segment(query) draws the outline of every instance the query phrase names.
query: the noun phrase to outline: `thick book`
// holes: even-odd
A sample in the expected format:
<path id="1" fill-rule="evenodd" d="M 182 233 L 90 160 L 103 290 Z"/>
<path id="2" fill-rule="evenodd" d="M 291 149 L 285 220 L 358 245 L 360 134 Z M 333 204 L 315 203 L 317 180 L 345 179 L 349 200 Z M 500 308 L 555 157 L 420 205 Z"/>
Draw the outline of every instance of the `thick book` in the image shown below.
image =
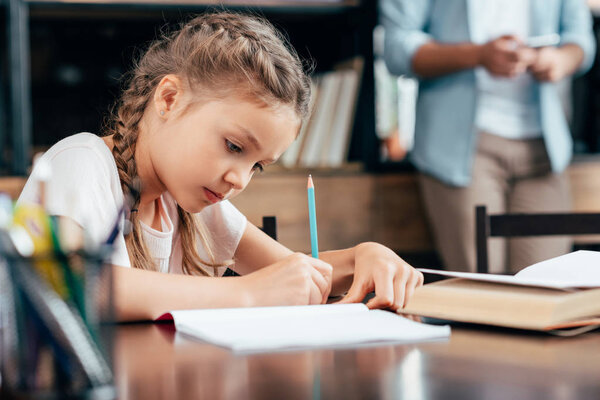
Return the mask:
<path id="1" fill-rule="evenodd" d="M 431 283 L 417 289 L 401 313 L 411 314 L 447 320 L 543 331 L 552 331 L 580 327 L 592 327 L 600 324 L 600 252 L 579 251 L 533 265 L 513 276 L 464 273 L 422 270 L 452 277 L 451 279 Z"/>
<path id="2" fill-rule="evenodd" d="M 377 345 L 406 343 L 447 339 L 451 329 L 447 326 L 435 326 L 415 322 L 395 313 L 381 310 L 369 310 L 363 303 L 358 304 L 339 304 L 218 309 L 184 310 L 170 312 L 160 317 L 159 320 L 173 319 L 177 331 L 182 334 L 228 348 L 236 352 L 246 353 L 304 349 L 324 347 L 345 347 L 363 345 Z"/>

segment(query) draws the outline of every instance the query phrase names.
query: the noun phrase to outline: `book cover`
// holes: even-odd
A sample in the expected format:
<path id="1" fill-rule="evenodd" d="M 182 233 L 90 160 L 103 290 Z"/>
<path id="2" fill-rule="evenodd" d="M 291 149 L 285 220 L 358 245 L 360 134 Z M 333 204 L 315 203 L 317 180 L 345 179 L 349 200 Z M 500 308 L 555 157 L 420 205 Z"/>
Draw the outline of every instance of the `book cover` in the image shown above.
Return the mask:
<path id="1" fill-rule="evenodd" d="M 550 288 L 521 286 L 456 278 L 425 285 L 417 289 L 401 313 L 418 315 L 454 321 L 510 327 L 514 328 L 546 331 L 563 328 L 583 326 L 594 324 L 594 317 L 600 316 L 600 289 L 584 289 L 573 292 Z"/>

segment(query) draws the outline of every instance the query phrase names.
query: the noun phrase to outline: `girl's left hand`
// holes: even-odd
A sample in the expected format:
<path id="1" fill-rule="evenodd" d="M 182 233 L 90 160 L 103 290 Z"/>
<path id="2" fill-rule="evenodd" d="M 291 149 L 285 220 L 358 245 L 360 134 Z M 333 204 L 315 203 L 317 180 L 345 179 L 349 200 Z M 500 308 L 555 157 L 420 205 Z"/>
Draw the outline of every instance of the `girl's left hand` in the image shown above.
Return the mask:
<path id="1" fill-rule="evenodd" d="M 355 249 L 355 265 L 353 282 L 347 294 L 339 303 L 353 303 L 360 302 L 370 292 L 375 291 L 375 296 L 365 304 L 371 309 L 380 308 L 386 308 L 396 311 L 404 307 L 416 288 L 423 284 L 423 274 L 412 267 L 388 248 L 376 243 L 369 242 L 359 244 Z"/>

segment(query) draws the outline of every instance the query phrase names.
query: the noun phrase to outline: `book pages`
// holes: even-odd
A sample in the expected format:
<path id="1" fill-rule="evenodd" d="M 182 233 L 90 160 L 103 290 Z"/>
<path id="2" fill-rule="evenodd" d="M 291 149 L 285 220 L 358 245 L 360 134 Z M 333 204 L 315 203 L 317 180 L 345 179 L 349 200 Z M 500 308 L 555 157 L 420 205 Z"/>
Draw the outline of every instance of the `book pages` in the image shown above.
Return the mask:
<path id="1" fill-rule="evenodd" d="M 600 287 L 600 252 L 580 250 L 535 264 L 524 269 L 513 276 L 509 275 L 470 273 L 424 269 L 419 269 L 420 272 L 481 281 L 511 284 L 516 285 L 541 287 L 566 290 L 571 290 L 581 288 L 595 288 Z"/>

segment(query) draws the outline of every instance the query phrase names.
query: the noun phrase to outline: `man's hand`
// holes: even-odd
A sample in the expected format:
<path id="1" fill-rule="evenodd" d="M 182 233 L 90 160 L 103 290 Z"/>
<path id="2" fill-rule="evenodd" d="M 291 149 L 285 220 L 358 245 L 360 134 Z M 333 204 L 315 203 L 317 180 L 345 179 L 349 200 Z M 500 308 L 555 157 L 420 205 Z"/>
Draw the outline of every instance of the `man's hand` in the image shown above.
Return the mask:
<path id="1" fill-rule="evenodd" d="M 537 56 L 534 63 L 529 68 L 529 70 L 535 79 L 541 82 L 556 82 L 564 78 L 572 72 L 570 67 L 564 62 L 565 58 L 562 53 L 561 49 L 553 47 L 545 47 L 537 50 Z"/>
<path id="2" fill-rule="evenodd" d="M 493 76 L 510 78 L 515 77 L 525 72 L 529 66 L 533 64 L 536 59 L 536 50 L 524 46 L 518 37 L 511 35 L 505 35 L 488 42 L 480 47 L 479 54 L 479 63 Z"/>

